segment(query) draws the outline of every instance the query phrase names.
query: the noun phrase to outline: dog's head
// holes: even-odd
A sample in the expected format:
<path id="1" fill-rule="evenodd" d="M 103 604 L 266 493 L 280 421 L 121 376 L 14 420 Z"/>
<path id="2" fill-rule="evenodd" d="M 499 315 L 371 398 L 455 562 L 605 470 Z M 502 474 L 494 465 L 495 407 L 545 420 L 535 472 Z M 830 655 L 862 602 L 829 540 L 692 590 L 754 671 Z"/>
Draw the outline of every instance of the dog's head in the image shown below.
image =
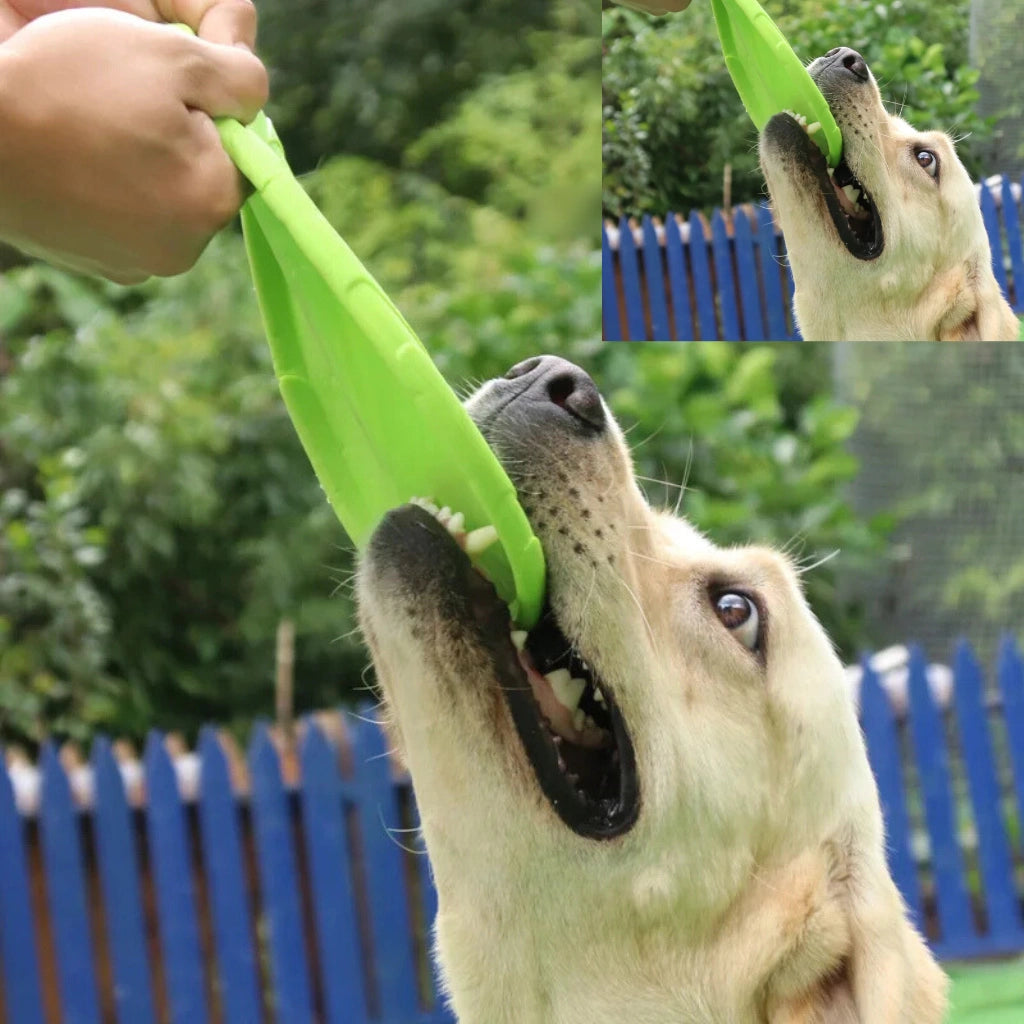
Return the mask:
<path id="1" fill-rule="evenodd" d="M 921 132 L 886 111 L 875 80 L 862 57 L 850 48 L 838 48 L 815 60 L 808 69 L 828 103 L 844 138 L 843 158 L 832 172 L 805 126 L 788 114 L 775 115 L 764 128 L 760 141 L 761 162 L 775 210 L 784 233 L 796 285 L 795 308 L 803 336 L 823 340 L 1009 340 L 1017 337 L 1017 323 L 992 274 L 990 248 L 974 187 L 947 134 L 937 131 Z"/>
<path id="2" fill-rule="evenodd" d="M 781 834 L 798 844 L 822 823 L 821 808 L 841 802 L 838 790 L 870 785 L 838 659 L 801 595 L 797 574 L 783 556 L 763 548 L 718 549 L 680 518 L 651 509 L 636 484 L 622 434 L 587 374 L 559 358 L 529 360 L 479 390 L 468 402 L 469 411 L 508 471 L 548 560 L 547 612 L 527 637 L 514 634 L 507 609 L 436 516 L 413 504 L 391 512 L 375 533 L 359 577 L 360 610 L 397 743 L 413 774 L 428 842 L 435 827 L 459 860 L 507 858 L 509 871 L 540 854 L 640 860 L 673 844 L 705 851 L 725 842 L 749 860 Z"/>
<path id="3" fill-rule="evenodd" d="M 894 948 L 901 963 L 910 933 L 885 868 L 877 797 L 840 663 L 801 594 L 797 572 L 782 555 L 761 547 L 719 549 L 682 519 L 650 508 L 637 485 L 622 434 L 588 375 L 560 358 L 528 359 L 477 391 L 466 407 L 509 473 L 546 555 L 548 610 L 527 636 L 514 632 L 507 608 L 471 563 L 466 551 L 432 512 L 412 504 L 389 513 L 373 536 L 359 574 L 360 616 L 377 671 L 392 738 L 411 772 L 442 906 L 438 935 L 466 1021 L 505 1020 L 496 1007 L 518 1006 L 516 1020 L 585 1020 L 588 1006 L 628 1014 L 648 998 L 646 1020 L 711 1019 L 762 1020 L 764 1000 L 774 1000 L 771 1021 L 790 1021 L 787 1012 L 835 997 L 857 940 L 846 920 L 859 900 L 872 906 L 872 920 L 894 922 L 889 934 L 868 940 L 872 949 Z"/>

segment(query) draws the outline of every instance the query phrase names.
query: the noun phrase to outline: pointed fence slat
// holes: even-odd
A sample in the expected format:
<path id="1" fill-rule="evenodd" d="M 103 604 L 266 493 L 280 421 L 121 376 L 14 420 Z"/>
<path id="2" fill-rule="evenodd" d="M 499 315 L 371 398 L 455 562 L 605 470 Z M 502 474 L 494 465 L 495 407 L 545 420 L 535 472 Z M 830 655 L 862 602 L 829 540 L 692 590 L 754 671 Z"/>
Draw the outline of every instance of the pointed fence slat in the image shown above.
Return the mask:
<path id="1" fill-rule="evenodd" d="M 1024 662 L 1011 637 L 1007 636 L 1001 641 L 997 673 L 1000 694 L 1002 699 L 1004 720 L 1007 736 L 1018 818 L 1024 831 Z"/>
<path id="2" fill-rule="evenodd" d="M 994 198 L 991 191 L 983 181 L 980 190 L 980 203 L 983 220 L 989 239 L 993 272 L 1003 294 L 1007 294 L 1007 280 L 1003 260 L 1003 247 L 999 224 L 999 217 Z"/>
<path id="3" fill-rule="evenodd" d="M 0 891 L 0 966 L 2 970 L 5 1006 L 8 1019 L 19 1024 L 40 1024 L 44 1021 L 39 970 L 25 850 L 25 825 L 16 807 L 12 783 L 6 770 L 0 770 Z"/>
<path id="4" fill-rule="evenodd" d="M 694 339 L 693 314 L 688 283 L 687 256 L 687 248 L 683 245 L 679 222 L 675 214 L 670 212 L 667 217 L 665 226 L 666 254 L 673 308 L 674 336 L 677 340 L 689 341 Z"/>
<path id="5" fill-rule="evenodd" d="M 889 701 L 866 657 L 862 661 L 863 673 L 860 692 L 860 716 L 871 767 L 877 782 L 885 826 L 887 860 L 894 879 L 907 904 L 914 922 L 920 928 L 923 924 L 921 888 L 913 855 L 910 822 L 906 804 L 905 778 L 902 765 L 899 736 Z"/>
<path id="6" fill-rule="evenodd" d="M 95 804 L 93 812 L 99 874 L 104 907 L 104 917 L 111 959 L 116 1014 L 119 1024 L 149 1024 L 156 1021 L 141 895 L 141 884 L 134 832 L 121 774 L 107 740 L 101 737 L 94 745 L 91 759 L 95 782 Z"/>
<path id="7" fill-rule="evenodd" d="M 779 235 L 776 231 L 769 207 L 760 203 L 757 207 L 757 230 L 759 249 L 761 276 L 764 286 L 768 325 L 768 340 L 785 340 L 791 338 L 786 323 L 787 298 L 783 293 L 777 253 Z"/>
<path id="8" fill-rule="evenodd" d="M 721 210 L 715 209 L 712 219 L 712 241 L 722 326 L 722 340 L 731 341 L 742 340 L 738 311 L 736 304 L 736 287 L 732 264 L 731 245 L 725 220 Z"/>
<path id="9" fill-rule="evenodd" d="M 1007 240 L 1007 249 L 1010 257 L 1015 296 L 1014 308 L 1017 313 L 1024 313 L 1024 251 L 1022 245 L 1018 204 L 1013 194 L 1013 185 L 1009 176 L 1004 175 L 1001 182 L 1002 218 Z M 1024 187 L 1022 187 L 1022 201 L 1024 201 Z"/>
<path id="10" fill-rule="evenodd" d="M 689 244 L 694 287 L 698 318 L 698 328 L 701 340 L 717 340 L 719 336 L 715 312 L 715 301 L 708 254 L 708 245 L 705 238 L 703 222 L 698 212 L 694 211 L 689 218 Z"/>
<path id="11" fill-rule="evenodd" d="M 996 949 L 1014 950 L 1024 943 L 1024 928 L 1014 890 L 1012 858 L 1005 823 L 1002 819 L 1000 789 L 983 699 L 981 670 L 966 643 L 960 643 L 956 653 L 955 670 L 954 705 L 979 844 L 979 862 L 988 916 L 987 944 Z"/>
<path id="12" fill-rule="evenodd" d="M 602 308 L 603 340 L 622 341 L 621 323 L 620 318 L 621 314 L 616 285 L 615 258 L 608 236 L 606 227 L 602 224 Z"/>
<path id="13" fill-rule="evenodd" d="M 227 759 L 215 731 L 208 727 L 201 731 L 199 743 L 201 782 L 198 806 L 203 862 L 208 884 L 212 929 L 217 965 L 217 974 L 225 1024 L 259 1024 L 262 1018 L 254 934 L 246 887 L 238 804 L 232 791 Z"/>
<path id="14" fill-rule="evenodd" d="M 750 221 L 745 210 L 737 207 L 733 214 L 734 246 L 743 320 L 743 336 L 745 340 L 752 341 L 766 340 L 763 325 L 763 313 L 758 280 L 755 247 L 755 238 Z"/>
<path id="15" fill-rule="evenodd" d="M 618 256 L 626 309 L 628 334 L 630 340 L 643 340 L 647 339 L 645 322 L 643 298 L 636 248 L 631 228 L 626 218 L 621 218 L 620 223 Z"/>
<path id="16" fill-rule="evenodd" d="M 310 863 L 311 881 L 317 896 L 314 906 L 320 963 L 331 966 L 324 973 L 327 1024 L 366 1024 L 369 1020 L 352 877 L 336 752 L 315 724 L 309 723 L 300 751 L 302 770 L 302 817 Z"/>
<path id="17" fill-rule="evenodd" d="M 936 885 L 936 895 L 943 946 L 953 946 L 958 937 L 974 935 L 965 880 L 963 857 L 958 841 L 953 798 L 943 726 L 939 711 L 931 697 L 926 676 L 926 664 L 919 648 L 913 647 L 911 651 L 909 687 L 909 718 L 915 756 L 922 792 L 926 820 L 931 842 L 931 862 Z"/>
<path id="18" fill-rule="evenodd" d="M 308 958 L 304 936 L 292 830 L 292 821 L 281 776 L 279 759 L 265 727 L 261 725 L 255 731 L 249 750 L 249 764 L 252 782 L 252 806 L 261 888 L 265 910 L 277 1019 L 288 1024 L 313 1024 L 313 1010 Z"/>
<path id="19" fill-rule="evenodd" d="M 364 708 L 363 717 L 350 717 L 351 748 L 356 780 L 354 786 L 359 795 L 359 825 L 364 850 L 373 930 L 373 944 L 383 1020 L 411 1020 L 418 1011 L 417 981 L 404 877 L 403 852 L 388 829 L 400 826 L 385 737 L 379 727 L 366 720 L 372 712 Z"/>
<path id="20" fill-rule="evenodd" d="M 148 736 L 144 758 L 148 802 L 146 816 L 148 845 L 155 886 L 158 928 L 172 1024 L 204 1024 L 209 1019 L 187 834 L 187 825 L 174 768 L 160 734 L 154 731 Z"/>
<path id="21" fill-rule="evenodd" d="M 664 341 L 673 339 L 669 326 L 664 283 L 664 267 L 662 262 L 661 249 L 654 224 L 649 216 L 645 215 L 642 220 L 643 250 L 644 269 L 652 327 L 651 339 Z"/>
<path id="22" fill-rule="evenodd" d="M 47 892 L 57 958 L 57 970 L 63 1020 L 71 1024 L 99 1024 L 100 1014 L 83 867 L 84 862 L 78 815 L 73 803 L 68 779 L 52 746 L 45 744 L 40 759 L 42 778 L 40 811 L 39 815 L 43 858 L 47 881 Z"/>

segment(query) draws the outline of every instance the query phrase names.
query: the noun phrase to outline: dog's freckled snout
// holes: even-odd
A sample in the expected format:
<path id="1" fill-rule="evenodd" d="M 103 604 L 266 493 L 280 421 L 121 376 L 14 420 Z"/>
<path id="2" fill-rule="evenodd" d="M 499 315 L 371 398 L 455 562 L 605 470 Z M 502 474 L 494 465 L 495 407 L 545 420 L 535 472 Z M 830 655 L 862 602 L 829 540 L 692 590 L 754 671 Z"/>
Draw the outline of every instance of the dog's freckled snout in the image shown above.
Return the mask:
<path id="1" fill-rule="evenodd" d="M 603 430 L 606 424 L 605 410 L 598 389 L 588 374 L 573 363 L 555 356 L 543 356 L 527 360 L 516 365 L 505 375 L 507 379 L 528 379 L 520 399 L 533 403 L 550 403 L 563 409 L 580 422 L 596 430 Z"/>

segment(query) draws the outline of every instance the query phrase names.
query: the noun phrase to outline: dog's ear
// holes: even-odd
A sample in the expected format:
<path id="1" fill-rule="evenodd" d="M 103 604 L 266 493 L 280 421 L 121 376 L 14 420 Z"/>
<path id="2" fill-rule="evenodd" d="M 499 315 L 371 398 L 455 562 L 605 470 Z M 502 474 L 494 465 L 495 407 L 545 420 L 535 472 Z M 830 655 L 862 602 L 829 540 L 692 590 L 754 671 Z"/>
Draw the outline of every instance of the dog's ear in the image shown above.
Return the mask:
<path id="1" fill-rule="evenodd" d="M 957 323 L 940 325 L 939 341 L 1001 341 L 1017 340 L 1020 330 L 1020 325 L 1011 308 L 1004 298 L 994 278 L 990 276 L 991 280 L 982 285 L 976 286 L 975 293 L 976 304 L 972 313 Z"/>
<path id="2" fill-rule="evenodd" d="M 907 920 L 905 909 L 893 882 L 882 869 L 875 883 L 861 887 L 852 880 L 847 903 L 850 948 L 840 964 L 798 995 L 792 995 L 768 1010 L 769 1024 L 940 1024 L 945 1019 L 947 980 L 922 939 Z"/>

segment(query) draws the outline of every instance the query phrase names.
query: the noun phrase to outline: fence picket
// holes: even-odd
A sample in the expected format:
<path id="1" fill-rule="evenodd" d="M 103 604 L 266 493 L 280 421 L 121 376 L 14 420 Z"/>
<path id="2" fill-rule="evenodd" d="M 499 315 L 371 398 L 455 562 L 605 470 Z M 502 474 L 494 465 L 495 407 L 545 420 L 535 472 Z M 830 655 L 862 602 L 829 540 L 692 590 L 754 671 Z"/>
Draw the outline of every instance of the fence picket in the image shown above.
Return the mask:
<path id="1" fill-rule="evenodd" d="M 650 217 L 645 214 L 642 220 L 643 254 L 644 271 L 652 329 L 650 337 L 654 340 L 671 340 L 672 336 L 669 326 L 668 315 L 664 285 L 664 268 L 662 263 L 661 250 L 654 225 Z"/>
<path id="2" fill-rule="evenodd" d="M 145 1024 L 156 1020 L 141 896 L 141 882 L 133 828 L 122 778 L 108 741 L 101 737 L 94 742 L 91 760 L 95 781 L 94 830 L 107 936 L 110 951 L 116 1014 L 120 1024 Z"/>
<path id="3" fill-rule="evenodd" d="M 1021 238 L 1019 205 L 1024 205 L 1024 189 L 1022 189 L 1021 204 L 1014 198 L 1012 182 L 1008 175 L 1003 175 L 1001 183 L 1002 211 L 1002 218 L 1007 240 L 1007 247 L 1011 262 L 1012 276 L 1014 288 L 1014 308 L 1017 313 L 1024 313 L 1024 251 Z"/>
<path id="4" fill-rule="evenodd" d="M 764 321 L 757 273 L 754 234 L 745 209 L 736 208 L 733 215 L 734 247 L 743 322 L 743 338 L 748 341 L 758 341 L 765 340 Z"/>
<path id="5" fill-rule="evenodd" d="M 698 329 L 701 340 L 715 340 L 719 337 L 715 313 L 715 298 L 712 284 L 707 242 L 705 238 L 703 222 L 698 211 L 693 211 L 689 220 L 689 246 L 698 318 Z"/>
<path id="6" fill-rule="evenodd" d="M 715 209 L 712 219 L 712 245 L 717 281 L 717 287 L 720 298 L 719 308 L 722 325 L 721 340 L 736 341 L 742 340 L 736 298 L 737 293 L 730 249 L 731 245 L 724 216 L 721 210 Z"/>
<path id="7" fill-rule="evenodd" d="M 686 247 L 683 245 L 678 218 L 671 211 L 667 216 L 665 225 L 666 253 L 670 284 L 676 340 L 687 341 L 694 339 L 693 314 L 688 283 Z"/>
<path id="8" fill-rule="evenodd" d="M 786 311 L 787 306 L 782 287 L 777 253 L 779 236 L 775 229 L 770 208 L 762 203 L 757 206 L 757 231 L 762 279 L 764 287 L 768 327 L 768 340 L 784 340 L 790 338 L 787 323 Z"/>
<path id="9" fill-rule="evenodd" d="M 643 340 L 647 338 L 644 314 L 643 295 L 641 286 L 636 248 L 631 228 L 626 218 L 621 218 L 620 224 L 618 257 L 626 309 L 628 335 L 630 340 Z"/>
<path id="10" fill-rule="evenodd" d="M 158 928 L 167 987 L 171 1021 L 175 1024 L 206 1024 L 208 1012 L 185 815 L 178 787 L 175 770 L 159 733 L 152 730 L 147 740 L 144 756 L 146 786 L 148 797 L 146 818 L 149 854 L 152 865 L 156 899 Z"/>
<path id="11" fill-rule="evenodd" d="M 1024 931 L 1014 890 L 1013 867 L 1005 823 L 1002 818 L 1000 792 L 992 746 L 983 699 L 981 670 L 965 642 L 957 646 L 955 666 L 954 706 L 979 844 L 979 862 L 988 916 L 988 938 L 993 946 L 1008 949 L 1018 948 L 1024 941 Z"/>
<path id="12" fill-rule="evenodd" d="M 1018 819 L 1024 828 L 1024 662 L 1011 637 L 1007 636 L 1001 641 L 997 673 L 999 689 L 1002 699 L 1004 720 L 1008 741 Z"/>
<path id="13" fill-rule="evenodd" d="M 8 1019 L 19 1024 L 44 1024 L 40 978 L 25 851 L 25 825 L 16 807 L 12 783 L 7 770 L 0 770 L 0 910 L 0 959 L 3 975 L 3 998 Z"/>
<path id="14" fill-rule="evenodd" d="M 308 960 L 303 928 L 291 820 L 277 753 L 269 737 L 266 726 L 261 724 L 255 729 L 250 745 L 248 758 L 252 783 L 252 807 L 261 889 L 264 904 L 277 1019 L 283 1024 L 313 1024 L 313 1009 Z"/>
<path id="15" fill-rule="evenodd" d="M 227 760 L 214 729 L 206 727 L 200 732 L 199 745 L 201 780 L 198 802 L 201 847 L 209 895 L 212 930 L 221 1003 L 226 1024 L 258 1024 L 262 1019 L 254 935 L 246 885 L 245 861 L 242 848 L 238 805 L 232 790 Z"/>
<path id="16" fill-rule="evenodd" d="M 987 185 L 982 181 L 980 191 L 980 204 L 983 220 L 990 242 L 992 266 L 997 282 L 1005 296 L 1008 292 L 1006 274 L 1003 261 L 1003 250 L 998 213 L 993 195 Z"/>
<path id="17" fill-rule="evenodd" d="M 385 738 L 380 728 L 363 718 L 355 717 L 349 719 L 353 763 L 355 768 L 361 840 L 364 848 L 377 978 L 383 1019 L 410 1020 L 418 1013 L 419 1006 L 402 851 L 387 829 L 400 826 Z M 364 708 L 367 719 L 372 712 Z"/>
<path id="18" fill-rule="evenodd" d="M 321 964 L 331 966 L 324 973 L 326 1020 L 332 1024 L 366 1024 L 369 1019 L 350 863 L 336 753 L 319 728 L 309 721 L 300 752 L 302 771 L 302 816 L 313 889 L 317 894 L 314 911 Z"/>
<path id="19" fill-rule="evenodd" d="M 602 332 L 604 340 L 616 341 L 622 340 L 620 309 L 617 290 L 614 256 L 605 226 L 602 224 Z"/>
<path id="20" fill-rule="evenodd" d="M 878 787 L 885 826 L 887 860 L 894 879 L 904 898 L 914 922 L 919 928 L 923 926 L 921 887 L 913 855 L 911 830 L 905 795 L 905 781 L 901 758 L 899 735 L 889 700 L 865 656 L 862 660 L 862 679 L 860 691 L 860 718 L 865 737 L 869 761 Z"/>
<path id="21" fill-rule="evenodd" d="M 931 697 L 926 676 L 926 664 L 920 649 L 911 647 L 909 690 L 909 721 L 930 840 L 932 869 L 935 881 L 937 909 L 942 931 L 942 944 L 949 946 L 962 936 L 973 937 L 973 927 L 965 881 L 963 860 L 958 838 L 943 726 L 939 711 Z"/>
<path id="22" fill-rule="evenodd" d="M 73 803 L 68 779 L 51 744 L 46 743 L 41 753 L 40 762 L 42 776 L 39 820 L 48 899 L 56 952 L 58 981 L 64 1021 L 75 1024 L 99 1024 L 100 1014 L 83 866 L 84 862 L 78 815 Z"/>

